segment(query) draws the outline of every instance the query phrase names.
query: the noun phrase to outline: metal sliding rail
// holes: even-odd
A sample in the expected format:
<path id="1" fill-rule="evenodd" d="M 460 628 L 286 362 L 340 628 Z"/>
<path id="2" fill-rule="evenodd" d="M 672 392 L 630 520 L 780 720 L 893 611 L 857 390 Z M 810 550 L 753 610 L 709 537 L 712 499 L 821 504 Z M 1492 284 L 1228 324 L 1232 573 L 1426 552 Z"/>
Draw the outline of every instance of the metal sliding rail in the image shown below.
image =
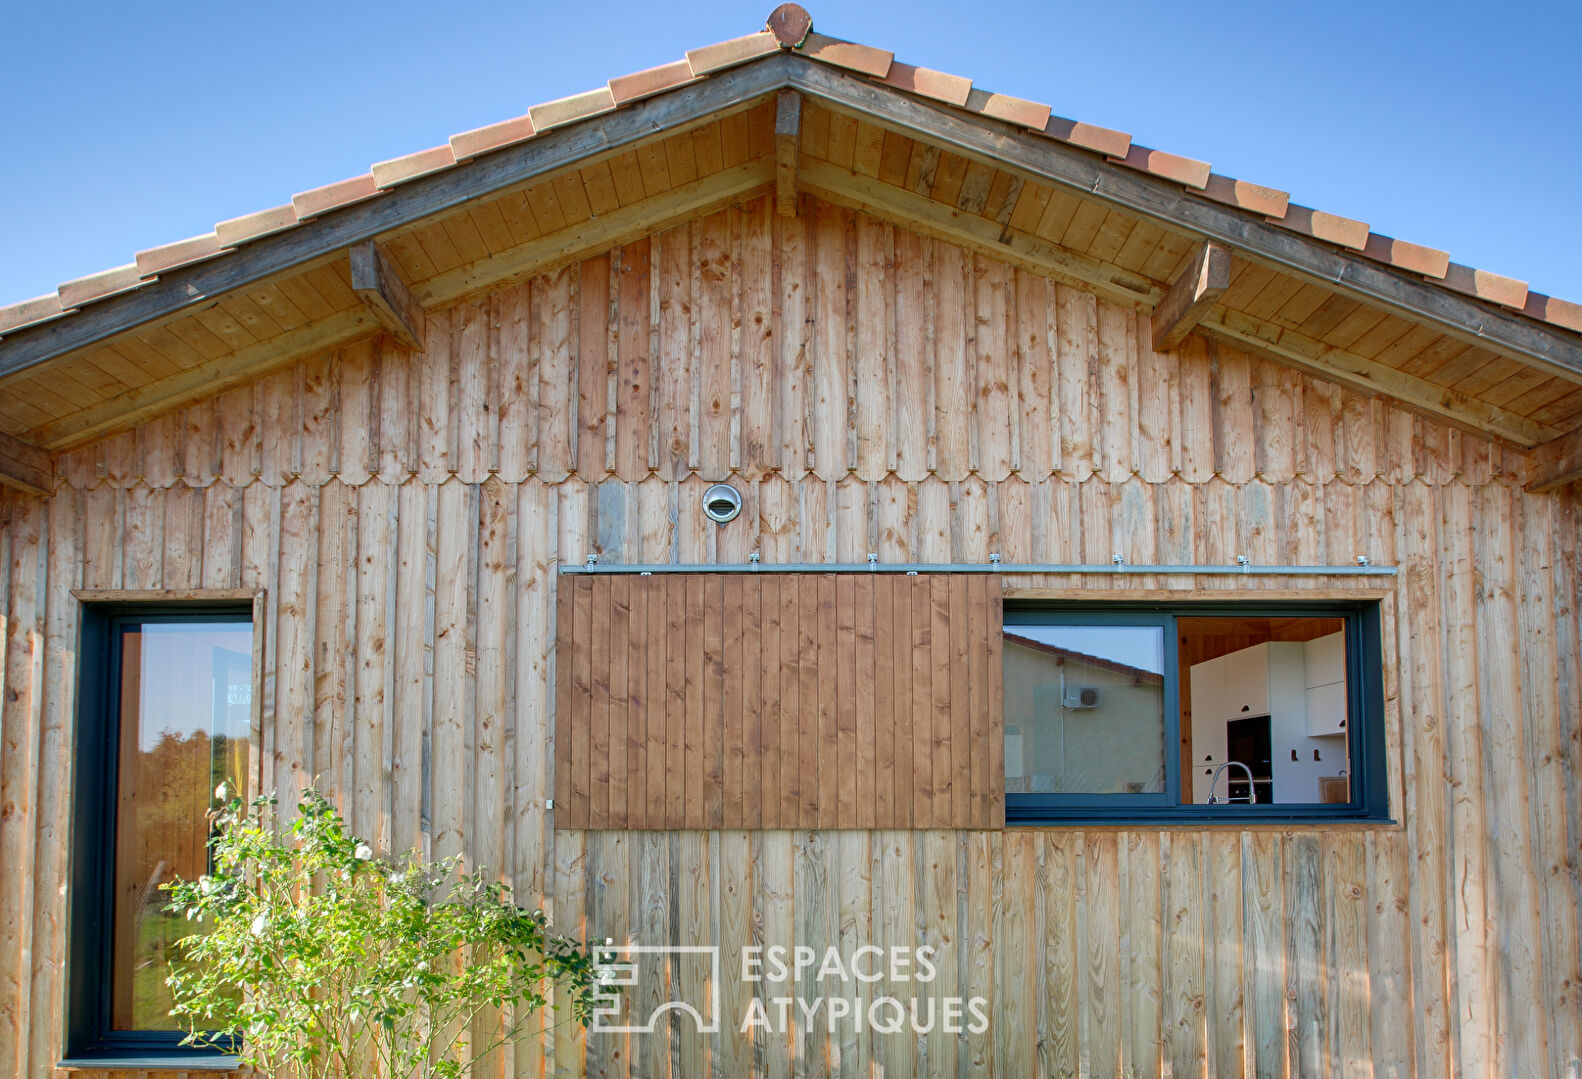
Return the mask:
<path id="1" fill-rule="evenodd" d="M 669 563 L 647 564 L 600 563 L 592 558 L 585 564 L 562 564 L 558 570 L 564 574 L 642 574 L 797 573 L 903 573 L 907 574 L 954 573 L 1105 575 L 1331 576 L 1389 577 L 1398 574 L 1395 566 L 1374 565 L 1363 560 L 1353 565 L 1325 566 L 1270 566 L 1242 563 L 1231 565 L 1150 565 L 1119 562 L 1091 564 L 981 563 L 881 563 L 873 560 L 863 563 L 765 563 L 681 564 Z"/>

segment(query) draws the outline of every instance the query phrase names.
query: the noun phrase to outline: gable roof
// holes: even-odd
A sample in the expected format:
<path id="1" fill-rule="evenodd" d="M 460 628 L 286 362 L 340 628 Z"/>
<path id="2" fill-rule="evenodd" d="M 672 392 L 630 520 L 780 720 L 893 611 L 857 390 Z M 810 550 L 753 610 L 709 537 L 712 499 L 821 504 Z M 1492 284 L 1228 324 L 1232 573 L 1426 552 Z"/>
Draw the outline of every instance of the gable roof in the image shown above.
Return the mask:
<path id="1" fill-rule="evenodd" d="M 686 57 L 452 138 L 444 145 L 374 165 L 369 173 L 299 194 L 290 203 L 218 224 L 213 232 L 136 254 L 134 262 L 62 285 L 54 294 L 0 309 L 0 431 L 55 449 L 73 445 L 290 359 L 381 328 L 350 289 L 344 254 L 351 245 L 378 239 L 421 307 L 439 304 L 758 189 L 774 180 L 773 97 L 788 88 L 806 99 L 793 168 L 798 188 L 931 231 L 1156 313 L 1209 243 L 1230 252 L 1225 287 L 1198 311 L 1200 330 L 1521 447 L 1541 444 L 1582 426 L 1582 307 L 1531 292 L 1523 282 L 1452 263 L 1445 252 L 1372 233 L 1364 223 L 1294 204 L 1282 191 L 1215 174 L 1209 164 L 1137 145 L 1123 133 L 1056 116 L 1048 106 L 980 89 L 965 78 L 901 63 L 888 51 L 821 35 L 798 6 L 785 3 L 762 31 L 691 51 Z M 501 219 L 499 238 L 483 237 L 472 257 L 450 265 L 410 237 L 469 208 L 486 208 Z M 711 124 L 729 126 L 718 161 L 654 160 L 656 141 Z M 525 198 L 530 212 L 518 226 L 501 200 Z"/>

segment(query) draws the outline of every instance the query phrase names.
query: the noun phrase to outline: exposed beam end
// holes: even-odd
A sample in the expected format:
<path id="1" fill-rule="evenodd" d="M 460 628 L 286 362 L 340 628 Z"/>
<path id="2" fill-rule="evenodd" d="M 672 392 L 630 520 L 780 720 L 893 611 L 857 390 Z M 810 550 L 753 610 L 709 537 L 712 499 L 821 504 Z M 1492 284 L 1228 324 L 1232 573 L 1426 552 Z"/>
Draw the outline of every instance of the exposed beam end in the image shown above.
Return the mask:
<path id="1" fill-rule="evenodd" d="M 1582 429 L 1578 429 L 1536 446 L 1530 453 L 1526 486 L 1527 491 L 1535 493 L 1549 492 L 1574 481 L 1582 480 Z"/>
<path id="2" fill-rule="evenodd" d="M 422 352 L 425 321 L 423 311 L 399 275 L 370 239 L 354 245 L 350 250 L 351 273 L 353 289 L 366 306 L 393 335 L 410 349 Z"/>
<path id="3" fill-rule="evenodd" d="M 1155 351 L 1165 351 L 1175 348 L 1197 325 L 1230 285 L 1231 249 L 1212 241 L 1203 241 L 1187 267 L 1172 285 L 1152 316 L 1152 346 Z"/>
<path id="4" fill-rule="evenodd" d="M 53 490 L 54 473 L 50 454 L 44 449 L 0 431 L 0 484 L 35 495 L 48 496 Z"/>
<path id="5" fill-rule="evenodd" d="M 796 216 L 798 151 L 802 97 L 798 91 L 787 89 L 778 93 L 775 134 L 776 168 L 776 211 L 780 216 L 792 217 Z"/>

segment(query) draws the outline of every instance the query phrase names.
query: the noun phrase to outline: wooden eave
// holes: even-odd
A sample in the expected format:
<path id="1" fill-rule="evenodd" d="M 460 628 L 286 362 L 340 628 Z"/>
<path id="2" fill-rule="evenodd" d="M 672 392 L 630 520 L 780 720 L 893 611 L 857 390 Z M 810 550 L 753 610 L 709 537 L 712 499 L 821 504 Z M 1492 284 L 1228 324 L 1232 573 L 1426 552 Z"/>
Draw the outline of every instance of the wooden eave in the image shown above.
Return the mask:
<path id="1" fill-rule="evenodd" d="M 419 307 L 435 307 L 616 244 L 777 184 L 785 199 L 785 146 L 777 146 L 773 129 L 777 95 L 792 89 L 806 102 L 794 172 L 796 189 L 933 234 L 1151 312 L 1162 302 L 1195 251 L 1214 243 L 1232 253 L 1231 287 L 1193 307 L 1194 330 L 1522 448 L 1543 445 L 1582 425 L 1582 337 L 1460 293 L 1089 150 L 966 107 L 937 102 L 782 49 L 426 174 L 213 257 L 160 272 L 157 279 L 0 338 L 0 399 L 0 429 L 51 451 L 76 445 L 384 327 L 376 314 L 354 300 L 250 349 L 219 351 L 161 374 L 156 356 L 138 360 L 151 334 L 251 290 L 331 271 L 350 286 L 347 252 L 354 245 L 375 242 L 397 265 L 417 234 L 488 200 L 570 176 L 622 153 L 759 108 L 766 114 L 763 154 L 653 196 L 431 274 L 417 257 L 401 281 Z M 898 152 L 955 155 L 996 177 L 997 204 L 958 193 L 948 199 L 916 182 L 828 160 L 816 145 L 820 109 L 914 144 Z M 1047 190 L 1106 214 L 1123 230 L 1145 221 L 1181 249 L 1180 257 L 1144 266 L 1127 266 L 1123 251 L 1088 249 L 1039 233 L 1015 198 L 1004 197 L 1014 187 L 1017 197 Z M 1270 311 L 1253 312 L 1239 280 L 1264 292 L 1329 297 L 1335 322 L 1394 318 L 1371 344 L 1336 337 L 1322 316 L 1304 325 Z M 131 358 L 112 400 L 77 413 L 47 385 L 86 363 L 85 380 L 100 376 L 103 367 L 83 359 L 107 348 Z M 1399 329 L 1394 354 L 1379 344 Z"/>

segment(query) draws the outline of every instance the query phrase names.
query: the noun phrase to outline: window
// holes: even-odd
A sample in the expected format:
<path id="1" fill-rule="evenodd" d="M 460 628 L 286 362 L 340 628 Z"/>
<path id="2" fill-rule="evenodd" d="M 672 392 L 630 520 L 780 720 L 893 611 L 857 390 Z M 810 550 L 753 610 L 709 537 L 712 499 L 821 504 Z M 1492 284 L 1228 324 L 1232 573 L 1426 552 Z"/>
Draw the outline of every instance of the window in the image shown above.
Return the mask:
<path id="1" fill-rule="evenodd" d="M 175 877 L 190 878 L 208 871 L 209 812 L 215 805 L 215 788 L 224 781 L 247 791 L 254 687 L 251 612 L 224 607 L 138 608 L 88 605 L 84 610 L 76 789 L 75 862 L 69 967 L 69 1051 L 72 1056 L 154 1056 L 177 1051 L 180 1035 L 168 1014 L 171 1002 L 165 982 L 174 941 L 193 932 L 193 924 L 165 911 L 166 896 L 159 886 Z"/>
<path id="2" fill-rule="evenodd" d="M 1273 820 L 1388 817 L 1384 776 L 1382 662 L 1378 603 L 1195 604 L 1166 608 L 1135 605 L 1006 607 L 1004 647 L 1004 750 L 1007 820 L 1027 822 L 1070 820 Z"/>

